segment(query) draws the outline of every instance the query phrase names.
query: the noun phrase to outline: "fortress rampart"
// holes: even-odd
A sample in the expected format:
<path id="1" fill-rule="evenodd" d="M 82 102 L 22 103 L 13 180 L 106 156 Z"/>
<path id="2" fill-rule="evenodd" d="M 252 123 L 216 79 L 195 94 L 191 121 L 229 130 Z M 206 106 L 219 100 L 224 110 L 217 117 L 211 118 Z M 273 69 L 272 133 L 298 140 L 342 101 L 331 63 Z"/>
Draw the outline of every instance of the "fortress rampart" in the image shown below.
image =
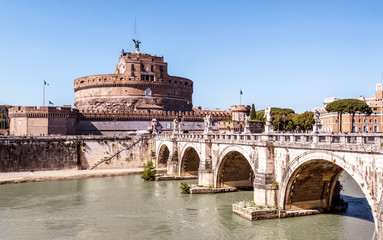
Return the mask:
<path id="1" fill-rule="evenodd" d="M 37 136 L 42 135 L 58 134 L 67 135 L 72 135 L 76 133 L 76 123 L 79 111 L 68 106 L 57 107 L 42 106 L 38 108 L 34 106 L 25 106 L 23 107 L 13 107 L 9 109 L 10 125 L 10 134 L 18 136 L 31 135 Z"/>

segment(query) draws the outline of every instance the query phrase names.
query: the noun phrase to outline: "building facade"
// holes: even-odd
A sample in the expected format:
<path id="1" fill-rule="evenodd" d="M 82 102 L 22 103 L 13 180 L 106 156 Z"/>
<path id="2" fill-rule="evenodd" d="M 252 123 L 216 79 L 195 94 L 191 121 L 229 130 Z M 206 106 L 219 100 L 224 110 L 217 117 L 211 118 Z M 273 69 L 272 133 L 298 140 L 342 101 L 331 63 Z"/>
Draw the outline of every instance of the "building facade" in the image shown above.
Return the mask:
<path id="1" fill-rule="evenodd" d="M 373 114 L 369 115 L 361 113 L 355 113 L 354 119 L 353 130 L 352 127 L 352 115 L 346 113 L 342 115 L 341 122 L 338 113 L 329 113 L 324 110 L 326 105 L 333 101 L 340 100 L 337 98 L 326 98 L 324 102 L 324 107 L 317 110 L 320 110 L 321 114 L 320 118 L 323 132 L 335 133 L 340 132 L 340 127 L 342 132 L 369 133 L 374 133 L 383 132 L 383 84 L 381 83 L 376 84 L 375 96 L 369 97 L 362 97 L 354 98 L 366 102 L 370 106 Z"/>
<path id="2" fill-rule="evenodd" d="M 10 134 L 17 136 L 37 136 L 58 135 L 56 134 L 65 135 L 76 135 L 76 125 L 77 119 L 79 115 L 77 109 L 70 108 L 72 106 L 54 107 L 42 106 L 38 108 L 34 106 L 26 106 L 22 107 L 13 107 L 9 109 L 10 127 Z"/>

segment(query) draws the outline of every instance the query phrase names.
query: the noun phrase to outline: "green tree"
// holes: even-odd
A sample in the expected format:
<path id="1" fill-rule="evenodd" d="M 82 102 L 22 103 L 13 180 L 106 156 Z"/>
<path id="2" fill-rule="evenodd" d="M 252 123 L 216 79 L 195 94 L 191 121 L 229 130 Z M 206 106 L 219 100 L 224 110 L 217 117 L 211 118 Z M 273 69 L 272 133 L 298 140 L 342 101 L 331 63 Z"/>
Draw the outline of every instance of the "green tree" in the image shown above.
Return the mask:
<path id="1" fill-rule="evenodd" d="M 156 172 L 156 168 L 154 166 L 153 162 L 150 160 L 143 164 L 144 173 L 140 177 L 147 181 L 154 181 L 155 179 Z"/>
<path id="2" fill-rule="evenodd" d="M 256 113 L 254 104 L 253 103 L 251 108 L 250 115 L 250 120 L 255 120 L 256 118 Z"/>
<path id="3" fill-rule="evenodd" d="M 372 112 L 371 108 L 364 102 L 360 100 L 356 99 L 344 99 L 347 100 L 346 108 L 345 108 L 344 112 L 351 114 L 352 116 L 351 132 L 354 132 L 354 121 L 355 113 L 357 112 L 364 113 L 368 115 L 370 115 Z"/>
<path id="4" fill-rule="evenodd" d="M 314 119 L 314 114 L 315 113 L 306 111 L 306 112 L 303 113 L 298 115 L 296 121 L 296 125 L 299 126 L 299 129 L 304 130 L 311 130 L 315 122 Z"/>
<path id="5" fill-rule="evenodd" d="M 356 99 L 342 99 L 329 103 L 325 108 L 327 112 L 336 112 L 338 113 L 339 125 L 339 131 L 342 132 L 342 117 L 343 113 L 348 113 L 352 115 L 352 124 L 351 129 L 353 132 L 354 117 L 356 112 L 359 112 L 367 114 L 371 114 L 372 111 L 370 107 L 364 102 L 360 100 Z"/>

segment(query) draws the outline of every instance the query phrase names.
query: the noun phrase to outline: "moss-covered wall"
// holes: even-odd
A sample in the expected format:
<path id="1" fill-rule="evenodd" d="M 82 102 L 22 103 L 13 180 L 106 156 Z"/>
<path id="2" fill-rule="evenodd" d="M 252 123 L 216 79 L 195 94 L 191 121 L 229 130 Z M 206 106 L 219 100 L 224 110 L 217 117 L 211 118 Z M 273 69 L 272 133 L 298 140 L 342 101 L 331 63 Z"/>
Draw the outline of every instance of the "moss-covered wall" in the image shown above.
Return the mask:
<path id="1" fill-rule="evenodd" d="M 0 140 L 0 171 L 5 172 L 27 171 L 48 170 L 71 169 L 77 169 L 79 161 L 78 152 L 80 141 L 78 140 L 52 139 L 36 139 L 32 138 L 12 139 L 10 138 L 6 140 Z"/>

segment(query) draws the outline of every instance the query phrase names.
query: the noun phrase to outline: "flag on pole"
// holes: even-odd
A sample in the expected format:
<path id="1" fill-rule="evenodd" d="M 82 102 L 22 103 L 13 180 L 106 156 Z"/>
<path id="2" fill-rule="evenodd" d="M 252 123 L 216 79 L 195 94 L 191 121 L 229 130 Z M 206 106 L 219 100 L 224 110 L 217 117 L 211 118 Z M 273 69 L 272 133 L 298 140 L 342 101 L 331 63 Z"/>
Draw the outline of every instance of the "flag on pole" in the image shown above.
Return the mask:
<path id="1" fill-rule="evenodd" d="M 49 86 L 49 82 L 48 84 L 44 79 L 44 85 L 45 85 Z"/>
<path id="2" fill-rule="evenodd" d="M 241 89 L 240 90 L 240 95 L 243 95 L 243 93 Z"/>
<path id="3" fill-rule="evenodd" d="M 54 103 L 50 101 L 49 102 L 50 105 L 54 105 Z"/>

